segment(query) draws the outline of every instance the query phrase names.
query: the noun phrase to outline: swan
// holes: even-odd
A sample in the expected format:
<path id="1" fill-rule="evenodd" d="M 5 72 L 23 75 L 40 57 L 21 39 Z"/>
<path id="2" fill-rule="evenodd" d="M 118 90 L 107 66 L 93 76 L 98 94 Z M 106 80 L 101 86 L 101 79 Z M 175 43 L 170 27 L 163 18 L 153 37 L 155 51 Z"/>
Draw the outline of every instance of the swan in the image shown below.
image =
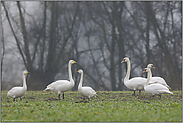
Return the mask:
<path id="1" fill-rule="evenodd" d="M 131 79 L 129 79 L 130 75 L 131 64 L 129 58 L 127 57 L 125 57 L 121 63 L 127 62 L 127 73 L 125 78 L 124 79 L 124 83 L 126 87 L 134 91 L 134 94 L 133 94 L 135 97 L 135 91 L 138 90 L 139 90 L 139 94 L 140 96 L 141 90 L 144 90 L 144 84 L 146 83 L 147 79 L 145 78 L 139 77 L 135 77 Z"/>
<path id="2" fill-rule="evenodd" d="M 169 91 L 169 89 L 165 86 L 161 84 L 157 83 L 153 83 L 149 85 L 150 77 L 152 76 L 151 73 L 151 69 L 149 68 L 144 68 L 146 69 L 142 72 L 144 73 L 145 72 L 149 73 L 147 75 L 147 81 L 145 85 L 144 86 L 144 90 L 148 93 L 152 94 L 154 98 L 154 95 L 159 95 L 160 97 L 161 100 L 161 94 L 167 93 L 172 94 L 173 94 L 173 93 Z"/>
<path id="3" fill-rule="evenodd" d="M 88 97 L 89 102 L 90 101 L 90 97 L 94 96 L 96 93 L 91 87 L 86 86 L 82 87 L 83 79 L 83 70 L 79 69 L 77 72 L 81 74 L 80 82 L 78 86 L 78 92 L 83 96 Z"/>
<path id="4" fill-rule="evenodd" d="M 26 80 L 27 73 L 28 74 L 30 73 L 26 70 L 24 71 L 23 72 L 23 87 L 14 87 L 10 90 L 8 91 L 7 96 L 7 97 L 11 97 L 14 98 L 13 101 L 15 101 L 15 97 L 16 98 L 20 98 L 21 101 L 21 98 L 25 93 L 27 89 Z"/>
<path id="5" fill-rule="evenodd" d="M 58 97 L 60 101 L 60 93 L 63 92 L 63 100 L 64 98 L 64 92 L 69 91 L 75 84 L 73 78 L 72 79 L 71 65 L 77 63 L 73 60 L 70 60 L 68 64 L 68 68 L 69 76 L 70 81 L 66 80 L 58 80 L 54 82 L 53 82 L 47 86 L 47 88 L 43 91 L 53 91 L 58 93 Z"/>
<path id="6" fill-rule="evenodd" d="M 171 89 L 167 84 L 165 80 L 161 77 L 152 77 L 152 75 L 151 73 L 150 80 L 149 84 L 153 83 L 157 83 L 161 84 L 165 86 L 169 89 Z M 154 68 L 154 69 L 156 68 L 152 65 L 154 64 L 149 64 L 148 63 L 147 68 Z"/>

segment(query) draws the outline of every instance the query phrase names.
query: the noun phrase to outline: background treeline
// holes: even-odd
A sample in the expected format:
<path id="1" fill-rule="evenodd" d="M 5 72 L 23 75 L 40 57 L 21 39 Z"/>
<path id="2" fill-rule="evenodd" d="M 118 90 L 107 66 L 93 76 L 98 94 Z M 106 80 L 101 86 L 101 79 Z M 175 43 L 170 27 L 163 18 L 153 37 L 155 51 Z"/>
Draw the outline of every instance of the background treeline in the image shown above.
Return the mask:
<path id="1" fill-rule="evenodd" d="M 126 74 L 126 63 L 120 64 L 125 56 L 129 57 L 132 65 L 131 70 L 131 77 L 140 76 L 146 77 L 146 74 L 142 74 L 143 69 L 147 66 L 148 63 L 153 63 L 156 68 L 152 70 L 153 76 L 162 76 L 173 90 L 182 89 L 182 14 L 182 1 L 145 2 L 129 2 L 125 1 L 111 2 L 63 2 L 59 1 L 55 2 L 48 2 L 44 1 L 40 2 L 30 1 L 29 2 L 21 1 L 16 2 L 14 1 L 5 2 L 1 1 L 1 18 L 2 30 L 1 28 L 2 54 L 1 62 L 2 68 L 2 90 L 6 90 L 16 85 L 22 85 L 22 72 L 25 68 L 32 74 L 27 78 L 28 90 L 43 90 L 47 85 L 55 80 L 62 79 L 68 79 L 68 70 L 67 66 L 70 59 L 75 59 L 78 63 L 72 66 L 73 76 L 75 83 L 75 87 L 71 90 L 77 90 L 80 77 L 76 70 L 81 68 L 84 72 L 84 85 L 90 85 L 96 90 L 124 90 L 128 89 L 123 85 L 123 80 Z"/>

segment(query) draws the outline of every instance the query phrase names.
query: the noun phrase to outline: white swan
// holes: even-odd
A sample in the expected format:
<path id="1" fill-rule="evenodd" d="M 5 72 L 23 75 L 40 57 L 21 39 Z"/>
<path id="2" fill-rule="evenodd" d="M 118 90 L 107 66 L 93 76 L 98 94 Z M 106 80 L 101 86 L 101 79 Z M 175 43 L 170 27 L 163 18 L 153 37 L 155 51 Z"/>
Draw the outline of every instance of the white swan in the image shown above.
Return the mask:
<path id="1" fill-rule="evenodd" d="M 88 100 L 90 100 L 90 97 L 94 96 L 96 93 L 91 87 L 86 86 L 82 87 L 83 77 L 83 70 L 79 69 L 81 70 L 76 71 L 81 74 L 80 82 L 78 86 L 78 92 L 83 96 L 88 97 Z"/>
<path id="2" fill-rule="evenodd" d="M 15 102 L 15 98 L 20 98 L 21 101 L 21 98 L 25 93 L 27 89 L 26 80 L 27 73 L 28 74 L 30 73 L 26 70 L 24 71 L 23 72 L 23 87 L 14 87 L 10 90 L 8 91 L 7 96 L 10 97 L 14 98 L 13 102 L 14 100 Z"/>
<path id="3" fill-rule="evenodd" d="M 160 97 L 161 100 L 161 94 L 167 93 L 172 94 L 173 94 L 173 93 L 169 91 L 169 89 L 165 86 L 161 84 L 157 83 L 153 83 L 149 85 L 150 77 L 151 75 L 152 77 L 151 73 L 151 69 L 149 68 L 144 68 L 146 69 L 142 72 L 145 73 L 143 72 L 148 72 L 147 77 L 147 81 L 145 85 L 144 86 L 144 90 L 148 93 L 152 94 L 154 98 L 154 95 L 159 95 Z"/>
<path id="4" fill-rule="evenodd" d="M 54 82 L 53 82 L 47 86 L 47 88 L 43 91 L 53 91 L 58 93 L 58 97 L 60 100 L 60 93 L 63 92 L 63 100 L 64 98 L 64 92 L 68 91 L 75 85 L 74 81 L 72 77 L 71 66 L 72 64 L 77 63 L 73 60 L 70 60 L 68 64 L 68 68 L 69 76 L 70 81 L 66 80 L 58 80 Z"/>
<path id="5" fill-rule="evenodd" d="M 144 90 L 144 84 L 146 83 L 147 79 L 145 78 L 139 77 L 135 77 L 129 80 L 130 75 L 130 71 L 131 67 L 130 61 L 128 57 L 125 57 L 121 63 L 126 62 L 127 62 L 127 73 L 125 78 L 124 79 L 124 83 L 126 87 L 134 91 L 134 94 L 133 94 L 135 97 L 135 91 L 138 90 L 139 90 L 139 94 L 140 96 L 141 90 Z"/>
<path id="6" fill-rule="evenodd" d="M 167 84 L 165 80 L 161 77 L 152 77 L 152 75 L 151 73 L 149 84 L 154 83 L 158 83 L 163 85 L 170 89 L 171 89 Z M 149 64 L 148 63 L 147 68 L 154 68 L 154 69 L 156 68 L 152 65 L 154 64 Z"/>

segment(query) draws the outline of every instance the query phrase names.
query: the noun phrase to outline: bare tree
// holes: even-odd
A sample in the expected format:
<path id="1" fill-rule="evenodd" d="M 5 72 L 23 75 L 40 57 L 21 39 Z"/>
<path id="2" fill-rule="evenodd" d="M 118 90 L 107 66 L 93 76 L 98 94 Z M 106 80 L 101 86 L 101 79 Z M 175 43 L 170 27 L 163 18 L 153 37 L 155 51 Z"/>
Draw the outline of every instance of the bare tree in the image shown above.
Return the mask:
<path id="1" fill-rule="evenodd" d="M 153 63 L 156 68 L 153 72 L 153 75 L 158 76 L 162 76 L 173 89 L 180 89 L 181 82 L 182 56 L 181 58 L 182 45 L 181 40 L 182 31 L 180 27 L 182 26 L 181 19 L 182 14 L 180 10 L 182 6 L 180 1 L 150 2 L 134 2 L 130 1 L 104 2 L 55 2 L 39 2 L 39 10 L 35 15 L 29 14 L 22 2 L 14 2 L 17 10 L 17 17 L 13 16 L 8 8 L 8 2 L 2 2 L 7 21 L 9 25 L 17 46 L 18 51 L 22 59 L 24 66 L 31 72 L 31 76 L 28 82 L 28 89 L 42 89 L 54 80 L 64 78 L 68 78 L 67 69 L 67 64 L 70 59 L 74 59 L 79 63 L 73 67 L 73 76 L 76 83 L 73 90 L 77 90 L 78 83 L 80 77 L 75 73 L 80 68 L 84 70 L 85 83 L 90 84 L 97 90 L 127 90 L 123 83 L 123 79 L 126 74 L 126 69 L 124 64 L 121 64 L 122 59 L 127 55 L 132 61 L 131 77 L 138 76 L 142 76 L 142 70 L 146 67 L 148 63 Z"/>
<path id="2" fill-rule="evenodd" d="M 6 16 L 8 20 L 10 26 L 15 38 L 17 46 L 24 62 L 25 67 L 26 66 L 27 70 L 31 72 L 31 77 L 29 82 L 28 80 L 28 89 L 30 88 L 31 90 L 38 89 L 42 89 L 49 83 L 53 81 L 56 75 L 65 62 L 68 62 L 68 60 L 60 59 L 65 56 L 63 56 L 64 51 L 67 44 L 71 35 L 75 23 L 75 19 L 77 15 L 78 5 L 74 8 L 76 10 L 73 15 L 73 19 L 67 18 L 65 18 L 65 22 L 68 23 L 68 21 L 71 25 L 66 27 L 66 32 L 62 32 L 66 34 L 61 36 L 64 36 L 60 38 L 61 35 L 56 35 L 59 33 L 58 32 L 62 29 L 60 29 L 58 24 L 60 20 L 58 10 L 57 10 L 59 5 L 60 6 L 65 7 L 55 2 L 49 2 L 52 3 L 46 2 L 44 4 L 43 17 L 42 24 L 37 26 L 35 22 L 35 26 L 30 29 L 26 28 L 27 23 L 25 21 L 25 15 L 28 14 L 24 11 L 22 11 L 23 6 L 21 6 L 21 2 L 18 1 L 17 4 L 20 20 L 20 27 L 22 35 L 23 42 L 21 42 L 17 35 L 16 35 L 10 19 L 9 13 L 6 9 L 5 2 L 2 2 L 4 8 L 6 12 Z M 47 15 L 46 11 L 47 12 L 49 8 L 47 4 L 49 4 L 50 8 L 51 15 L 50 24 Z M 29 29 L 31 32 L 32 30 L 38 32 L 38 33 L 28 34 Z M 50 25 L 50 30 L 46 30 L 46 25 Z M 48 41 L 46 37 L 50 36 Z M 45 54 L 49 54 L 46 56 L 45 58 Z M 37 65 L 36 62 L 40 62 Z M 35 85 L 38 85 L 36 89 Z M 37 38 L 37 34 L 39 34 L 38 36 Z M 32 38 L 34 39 L 29 39 Z M 33 50 L 32 48 L 33 45 Z"/>

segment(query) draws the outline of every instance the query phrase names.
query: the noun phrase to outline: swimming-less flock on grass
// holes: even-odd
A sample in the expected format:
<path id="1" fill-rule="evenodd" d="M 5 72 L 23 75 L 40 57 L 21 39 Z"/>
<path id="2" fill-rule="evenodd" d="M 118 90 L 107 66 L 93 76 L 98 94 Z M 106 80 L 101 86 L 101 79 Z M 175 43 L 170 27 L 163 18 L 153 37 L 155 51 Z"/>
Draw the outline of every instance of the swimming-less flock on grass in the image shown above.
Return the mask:
<path id="1" fill-rule="evenodd" d="M 149 64 L 148 63 L 147 68 L 144 69 L 143 73 L 146 72 L 147 72 L 147 79 L 142 77 L 135 77 L 131 79 L 129 79 L 130 75 L 131 64 L 129 58 L 127 57 L 125 57 L 121 63 L 127 62 L 127 73 L 125 78 L 124 79 L 124 83 L 126 87 L 134 91 L 133 95 L 135 96 L 135 91 L 139 91 L 139 95 L 141 95 L 141 90 L 145 90 L 148 93 L 153 95 L 159 95 L 161 100 L 161 94 L 167 93 L 172 94 L 174 94 L 168 90 L 171 88 L 169 87 L 164 79 L 160 77 L 152 77 L 151 68 L 156 68 L 152 65 L 154 64 Z M 62 97 L 64 100 L 64 92 L 68 91 L 74 87 L 75 83 L 72 77 L 71 65 L 77 63 L 73 60 L 70 60 L 68 64 L 69 80 L 71 81 L 65 80 L 58 80 L 48 85 L 44 91 L 53 91 L 58 93 L 58 97 L 60 100 L 60 94 L 62 91 Z M 27 89 L 26 81 L 26 77 L 29 73 L 26 69 L 23 73 L 23 87 L 14 87 L 10 90 L 8 91 L 7 96 L 13 98 L 13 101 L 15 101 L 15 98 L 21 98 L 25 93 Z M 83 79 L 83 70 L 79 69 L 81 70 L 76 71 L 81 74 L 79 86 L 78 84 L 78 92 L 83 96 L 88 98 L 89 101 L 92 96 L 96 95 L 96 93 L 91 87 L 87 86 L 82 87 Z"/>

